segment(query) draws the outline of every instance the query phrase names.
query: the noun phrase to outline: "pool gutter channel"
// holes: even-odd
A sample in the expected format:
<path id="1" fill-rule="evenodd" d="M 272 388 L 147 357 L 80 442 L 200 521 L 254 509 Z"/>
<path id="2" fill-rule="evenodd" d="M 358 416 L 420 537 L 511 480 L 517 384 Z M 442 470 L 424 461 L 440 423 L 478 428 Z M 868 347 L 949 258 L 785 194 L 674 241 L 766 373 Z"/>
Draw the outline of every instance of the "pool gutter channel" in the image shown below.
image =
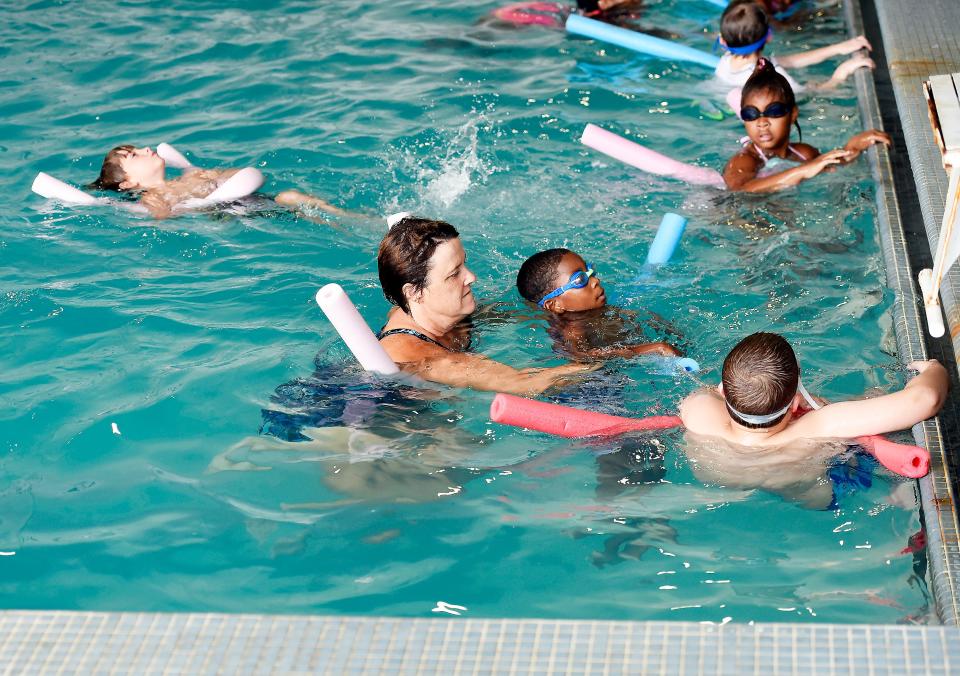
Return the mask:
<path id="1" fill-rule="evenodd" d="M 952 390 L 942 415 L 913 427 L 914 438 L 931 453 L 931 474 L 919 481 L 933 593 L 940 621 L 950 625 L 960 624 L 960 605 L 958 601 L 958 574 L 960 563 L 957 511 L 954 496 L 955 460 L 945 440 L 944 420 L 954 416 L 957 404 L 956 367 L 951 372 Z M 927 336 L 925 321 L 921 313 L 922 304 L 916 283 L 916 274 L 922 266 L 916 259 L 929 257 L 929 251 L 915 252 L 913 269 L 903 221 L 902 204 L 895 189 L 894 170 L 889 151 L 885 146 L 877 146 L 866 154 L 876 183 L 877 222 L 888 285 L 895 293 L 893 309 L 895 334 L 899 355 L 904 363 L 929 357 L 928 344 L 935 342 Z M 917 148 L 936 147 L 925 113 L 926 105 L 921 88 L 922 81 L 934 71 L 918 76 L 917 72 L 899 73 L 897 67 L 901 40 L 917 43 L 918 26 L 905 21 L 890 21 L 891 14 L 904 9 L 892 6 L 900 0 L 876 0 L 873 6 L 882 36 L 882 51 L 886 55 L 893 89 L 904 128 L 903 135 L 917 182 L 917 191 L 929 248 L 936 247 L 944 201 L 928 182 L 946 183 L 946 175 L 939 161 L 939 153 L 917 157 Z M 863 129 L 884 128 L 874 76 L 868 69 L 860 69 L 854 75 Z M 958 267 L 945 276 L 941 295 L 952 341 L 940 341 L 938 352 L 954 364 L 960 323 L 955 290 L 958 286 Z M 866 33 L 860 0 L 843 0 L 844 10 L 851 37 Z M 915 107 L 923 106 L 924 116 L 912 125 L 905 114 L 905 106 Z M 874 47 L 880 46 L 881 35 L 870 34 Z M 911 15 L 930 14 L 917 7 L 911 7 Z"/>

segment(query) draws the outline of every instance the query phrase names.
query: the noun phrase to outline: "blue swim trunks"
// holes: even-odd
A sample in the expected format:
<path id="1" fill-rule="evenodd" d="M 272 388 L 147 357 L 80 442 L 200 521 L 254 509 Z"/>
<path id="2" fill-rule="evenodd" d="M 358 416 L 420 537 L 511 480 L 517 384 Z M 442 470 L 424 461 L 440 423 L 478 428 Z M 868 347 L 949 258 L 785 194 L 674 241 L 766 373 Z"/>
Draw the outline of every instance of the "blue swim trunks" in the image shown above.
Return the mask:
<path id="1" fill-rule="evenodd" d="M 869 489 L 872 485 L 873 474 L 878 464 L 877 460 L 860 446 L 849 447 L 854 452 L 853 456 L 840 460 L 836 460 L 827 470 L 826 475 L 830 479 L 833 489 L 833 498 L 826 510 L 834 510 L 839 509 L 839 503 L 842 498 L 861 490 Z"/>

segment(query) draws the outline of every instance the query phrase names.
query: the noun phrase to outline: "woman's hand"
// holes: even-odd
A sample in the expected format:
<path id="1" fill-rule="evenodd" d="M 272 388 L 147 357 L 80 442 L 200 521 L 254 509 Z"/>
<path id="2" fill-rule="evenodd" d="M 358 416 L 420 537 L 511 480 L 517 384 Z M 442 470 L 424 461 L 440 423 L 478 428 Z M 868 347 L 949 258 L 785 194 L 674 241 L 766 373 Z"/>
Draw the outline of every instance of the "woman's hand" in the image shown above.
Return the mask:
<path id="1" fill-rule="evenodd" d="M 584 364 L 580 363 L 571 363 L 560 366 L 541 369 L 534 368 L 524 369 L 520 372 L 525 377 L 530 388 L 527 394 L 539 394 L 548 389 L 555 387 L 563 387 L 573 383 L 580 379 L 584 375 L 599 369 L 604 365 L 600 363 Z"/>

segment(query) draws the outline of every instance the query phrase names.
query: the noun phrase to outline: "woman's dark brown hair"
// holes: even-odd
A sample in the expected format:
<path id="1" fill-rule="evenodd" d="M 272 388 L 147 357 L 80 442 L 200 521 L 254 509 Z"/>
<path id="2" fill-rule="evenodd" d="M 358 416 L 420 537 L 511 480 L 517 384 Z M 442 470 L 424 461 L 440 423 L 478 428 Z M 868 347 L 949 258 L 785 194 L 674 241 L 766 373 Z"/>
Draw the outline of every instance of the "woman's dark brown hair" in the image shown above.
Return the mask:
<path id="1" fill-rule="evenodd" d="M 120 185 L 127 179 L 126 174 L 120 165 L 120 160 L 127 155 L 133 152 L 135 148 L 132 144 L 118 146 L 109 151 L 105 157 L 98 177 L 89 187 L 93 189 L 116 191 L 121 191 Z"/>
<path id="2" fill-rule="evenodd" d="M 409 312 L 409 306 L 402 288 L 409 283 L 416 293 L 422 291 L 426 283 L 430 260 L 439 245 L 444 242 L 459 237 L 457 230 L 451 225 L 443 221 L 407 217 L 392 226 L 381 242 L 378 254 L 378 269 L 381 286 L 386 299 L 401 308 L 405 312 Z"/>

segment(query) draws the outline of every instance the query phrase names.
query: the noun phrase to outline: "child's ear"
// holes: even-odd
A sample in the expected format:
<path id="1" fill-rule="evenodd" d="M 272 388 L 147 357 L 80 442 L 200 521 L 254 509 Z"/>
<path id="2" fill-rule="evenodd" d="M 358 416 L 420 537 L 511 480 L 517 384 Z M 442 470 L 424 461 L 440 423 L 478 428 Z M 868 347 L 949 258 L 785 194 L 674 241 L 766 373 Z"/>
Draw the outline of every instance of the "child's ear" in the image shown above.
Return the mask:
<path id="1" fill-rule="evenodd" d="M 798 106 L 794 105 L 791 115 L 790 124 L 795 124 L 798 118 L 799 110 Z"/>
<path id="2" fill-rule="evenodd" d="M 119 190 L 128 190 L 136 187 L 136 184 L 127 180 L 125 180 L 118 184 Z"/>
<path id="3" fill-rule="evenodd" d="M 801 408 L 804 403 L 803 397 L 798 392 L 794 397 L 790 407 L 791 413 L 795 413 Z"/>
<path id="4" fill-rule="evenodd" d="M 725 398 L 724 395 L 722 381 L 721 383 L 717 385 L 717 390 L 721 396 Z"/>
<path id="5" fill-rule="evenodd" d="M 721 35 L 720 37 L 718 37 L 719 44 L 720 44 L 725 47 L 727 47 L 728 46 L 725 40 Z"/>
<path id="6" fill-rule="evenodd" d="M 549 312 L 557 314 L 561 314 L 565 312 L 565 309 L 562 302 L 560 297 L 548 299 L 543 306 Z"/>

